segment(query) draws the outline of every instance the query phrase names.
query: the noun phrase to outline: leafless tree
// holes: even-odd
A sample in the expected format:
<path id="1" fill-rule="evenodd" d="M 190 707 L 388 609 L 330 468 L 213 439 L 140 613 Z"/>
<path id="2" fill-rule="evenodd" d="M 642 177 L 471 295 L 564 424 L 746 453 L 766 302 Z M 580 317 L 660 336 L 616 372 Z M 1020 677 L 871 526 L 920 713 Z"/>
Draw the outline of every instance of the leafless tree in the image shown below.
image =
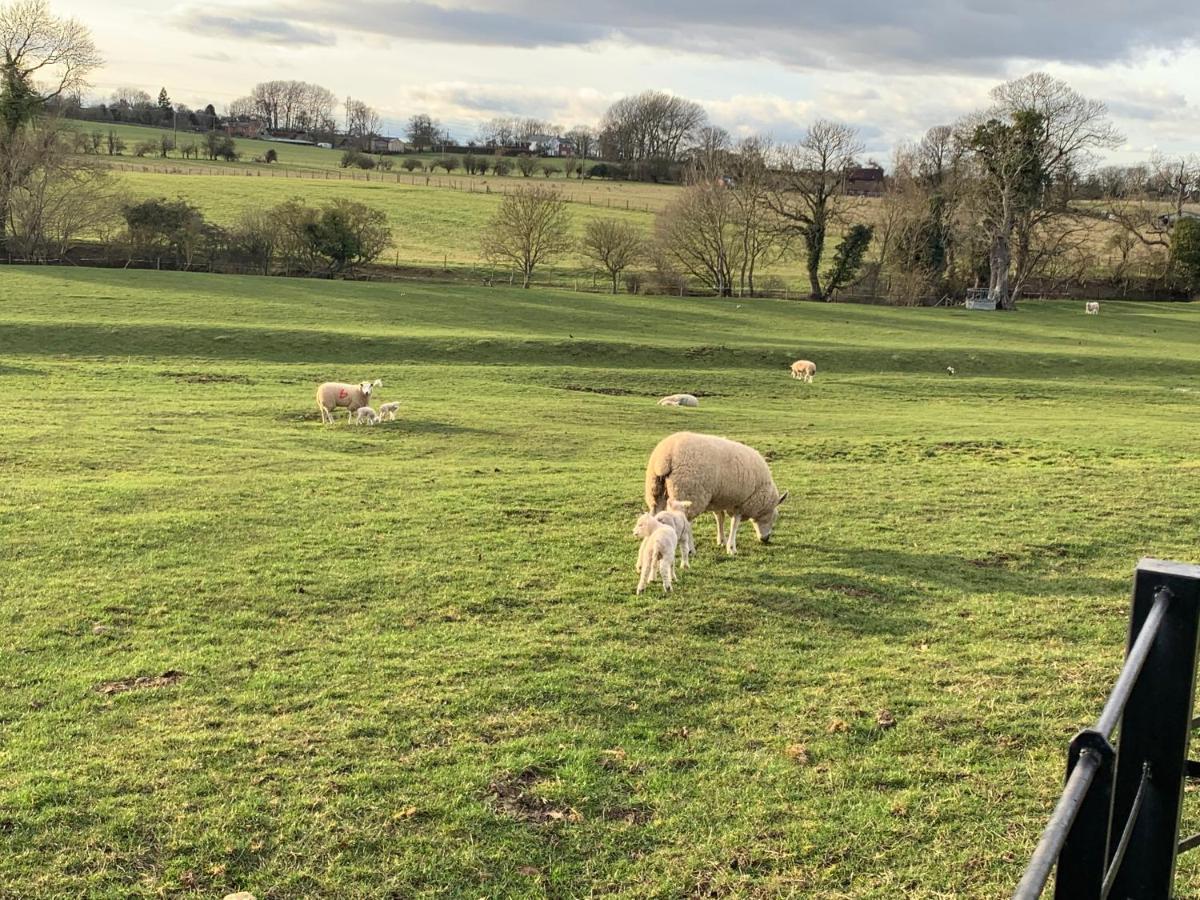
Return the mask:
<path id="1" fill-rule="evenodd" d="M 740 294 L 753 296 L 755 292 L 755 277 L 758 267 L 778 260 L 787 250 L 790 240 L 789 230 L 780 227 L 779 218 L 770 205 L 772 182 L 770 163 L 773 147 L 767 140 L 760 138 L 746 138 L 732 152 L 728 152 L 724 165 L 725 175 L 721 183 L 730 193 L 734 208 L 737 240 L 739 244 L 737 276 Z"/>
<path id="2" fill-rule="evenodd" d="M 581 251 L 584 257 L 591 261 L 597 269 L 606 273 L 611 280 L 612 294 L 617 293 L 621 275 L 625 270 L 645 258 L 645 235 L 631 223 L 609 218 L 597 218 L 587 222 L 581 244 Z"/>
<path id="3" fill-rule="evenodd" d="M 1182 215 L 1184 204 L 1200 189 L 1200 154 L 1168 156 L 1157 152 L 1150 159 L 1150 181 L 1159 194 L 1171 202 L 1176 216 Z"/>
<path id="4" fill-rule="evenodd" d="M 483 257 L 493 263 L 510 264 L 521 273 L 523 287 L 528 288 L 536 267 L 572 250 L 573 245 L 566 205 L 559 191 L 549 187 L 527 186 L 506 194 L 481 239 Z"/>
<path id="5" fill-rule="evenodd" d="M 725 129 L 718 126 L 707 125 L 698 129 L 688 152 L 690 167 L 689 179 L 694 181 L 721 177 L 727 173 L 732 142 L 729 134 Z"/>
<path id="6" fill-rule="evenodd" d="M 347 97 L 344 103 L 344 107 L 346 119 L 346 134 L 357 140 L 362 149 L 368 149 L 369 139 L 374 136 L 378 135 L 382 126 L 382 121 L 377 111 L 362 101 Z"/>
<path id="7" fill-rule="evenodd" d="M 593 128 L 586 126 L 578 126 L 569 130 L 565 136 L 574 146 L 576 155 L 581 159 L 589 159 L 595 155 L 597 147 L 596 133 Z"/>
<path id="8" fill-rule="evenodd" d="M 129 86 L 122 86 L 113 91 L 110 97 L 112 105 L 124 108 L 135 108 L 148 106 L 152 104 L 152 99 L 148 91 Z"/>
<path id="9" fill-rule="evenodd" d="M 723 184 L 699 183 L 686 188 L 657 216 L 655 230 L 656 249 L 669 268 L 684 270 L 723 297 L 733 294 L 734 273 L 741 270 L 743 249 L 738 230 L 738 209 L 731 192 Z"/>
<path id="10" fill-rule="evenodd" d="M 690 143 L 693 136 L 707 121 L 707 115 L 701 106 L 693 101 L 658 91 L 647 91 L 640 94 L 623 98 L 611 105 L 604 115 L 600 128 L 601 155 L 605 158 L 623 161 L 641 161 L 654 159 L 679 160 L 683 149 Z"/>
<path id="11" fill-rule="evenodd" d="M 772 185 L 766 196 L 766 202 L 788 234 L 800 240 L 804 249 L 812 299 L 824 299 L 820 273 L 821 260 L 830 230 L 842 221 L 852 201 L 845 193 L 846 171 L 853 166 L 863 149 L 856 130 L 850 126 L 826 120 L 817 120 L 800 141 L 779 151 Z"/>

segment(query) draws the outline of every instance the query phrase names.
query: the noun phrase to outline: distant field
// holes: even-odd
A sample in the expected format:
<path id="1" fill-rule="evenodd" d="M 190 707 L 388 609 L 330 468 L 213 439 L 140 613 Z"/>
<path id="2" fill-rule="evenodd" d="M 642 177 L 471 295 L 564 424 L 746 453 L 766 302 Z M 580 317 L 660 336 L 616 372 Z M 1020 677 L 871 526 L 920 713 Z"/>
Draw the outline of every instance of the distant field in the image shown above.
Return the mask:
<path id="1" fill-rule="evenodd" d="M 1071 304 L 1027 304 L 1013 315 L 760 301 L 597 296 L 420 283 L 389 285 L 170 273 L 0 268 L 0 386 L 11 401 L 0 439 L 0 897 L 211 898 L 246 889 L 260 898 L 699 897 L 938 900 L 1008 896 L 1060 790 L 1067 740 L 1096 716 L 1122 662 L 1131 571 L 1139 555 L 1199 558 L 1200 304 L 1107 303 L 1098 318 Z M 711 516 L 696 523 L 700 555 L 673 595 L 635 595 L 633 520 L 641 505 L 644 460 L 659 437 L 682 428 L 732 435 L 763 449 L 789 498 L 769 547 L 743 532 L 739 557 L 717 553 Z M 321 427 L 311 397 L 319 380 L 380 378 L 401 419 L 377 428 Z M 1179 897 L 1200 895 L 1200 856 L 1180 857 Z M 700 409 L 664 409 L 653 401 L 678 389 L 704 392 Z M 785 366 L 802 354 L 820 365 L 815 384 L 793 382 Z M 1184 834 L 1196 831 L 1200 808 L 1189 794 Z"/>

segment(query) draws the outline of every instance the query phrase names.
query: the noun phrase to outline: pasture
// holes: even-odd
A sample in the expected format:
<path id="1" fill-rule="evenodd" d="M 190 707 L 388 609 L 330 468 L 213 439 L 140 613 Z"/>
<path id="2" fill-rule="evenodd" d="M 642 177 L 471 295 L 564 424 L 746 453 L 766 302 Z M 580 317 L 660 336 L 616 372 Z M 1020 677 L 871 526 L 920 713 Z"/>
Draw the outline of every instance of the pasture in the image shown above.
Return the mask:
<path id="1" fill-rule="evenodd" d="M 1130 578 L 1137 557 L 1199 558 L 1197 426 L 1200 422 L 1200 310 L 1194 305 L 1105 303 L 1097 318 L 1077 304 L 1026 304 L 1014 315 L 759 301 L 628 297 L 422 284 L 380 285 L 171 273 L 0 268 L 0 383 L 10 400 L 0 441 L 0 896 L 211 897 L 242 889 L 263 897 L 1000 897 L 1011 889 L 1058 793 L 1067 739 L 1095 716 L 1121 664 Z M 635 594 L 633 519 L 641 507 L 643 464 L 658 438 L 681 428 L 730 435 L 760 448 L 789 497 L 769 547 L 744 530 L 737 558 L 717 554 L 711 517 L 696 522 L 700 556 L 672 594 Z M 312 390 L 322 379 L 384 379 L 380 400 L 401 400 L 400 420 L 376 428 L 318 425 Z M 658 408 L 654 398 L 680 390 L 701 395 L 700 409 Z M 786 366 L 800 355 L 818 362 L 813 385 L 791 380 Z M 1195 855 L 1183 857 L 1179 893 L 1200 892 Z"/>

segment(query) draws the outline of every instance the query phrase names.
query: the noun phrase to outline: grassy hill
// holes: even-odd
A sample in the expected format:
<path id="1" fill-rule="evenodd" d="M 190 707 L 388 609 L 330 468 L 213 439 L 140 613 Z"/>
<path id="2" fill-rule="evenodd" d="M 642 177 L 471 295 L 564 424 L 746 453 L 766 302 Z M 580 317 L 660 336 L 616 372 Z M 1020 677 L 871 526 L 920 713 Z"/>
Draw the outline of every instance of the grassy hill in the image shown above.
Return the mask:
<path id="1" fill-rule="evenodd" d="M 0 894 L 25 897 L 215 896 L 246 889 L 260 897 L 587 896 L 998 897 L 1010 891 L 1058 793 L 1068 737 L 1095 717 L 1121 663 L 1130 575 L 1140 554 L 1196 559 L 1200 307 L 1105 303 L 1101 317 L 1084 316 L 1080 304 L 1030 304 L 1010 315 L 775 302 L 616 297 L 449 286 L 395 286 L 167 273 L 8 268 L 0 276 L 0 382 L 11 402 L 0 436 Z M 739 557 L 718 554 L 711 518 L 696 522 L 700 556 L 672 595 L 635 595 L 633 524 L 647 455 L 660 437 L 683 428 L 731 435 L 761 448 L 790 497 L 769 547 L 744 532 Z M 380 378 L 401 419 L 377 428 L 321 427 L 311 397 L 320 380 Z M 684 389 L 703 395 L 699 410 L 658 408 L 655 397 Z M 801 354 L 820 366 L 812 386 L 788 379 L 786 365 Z M 1197 858 L 1181 857 L 1180 895 L 1200 891 Z"/>

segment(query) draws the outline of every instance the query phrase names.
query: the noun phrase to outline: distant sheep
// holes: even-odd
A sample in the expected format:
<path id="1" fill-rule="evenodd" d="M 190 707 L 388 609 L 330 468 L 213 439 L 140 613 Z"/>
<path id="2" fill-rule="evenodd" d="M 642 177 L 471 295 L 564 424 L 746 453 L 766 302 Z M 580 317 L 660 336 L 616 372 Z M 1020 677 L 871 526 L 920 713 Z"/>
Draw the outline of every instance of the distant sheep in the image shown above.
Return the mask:
<path id="1" fill-rule="evenodd" d="M 1085 309 L 1087 314 L 1093 314 L 1098 315 L 1100 310 L 1100 306 L 1099 302 L 1091 301 L 1086 303 Z"/>
<path id="2" fill-rule="evenodd" d="M 678 547 L 681 568 L 690 568 L 689 559 L 695 552 L 694 534 L 690 521 L 687 516 L 687 510 L 691 505 L 690 501 L 680 501 L 668 499 L 664 510 L 656 514 L 655 518 L 659 521 L 670 525 L 675 529 L 678 540 Z"/>
<path id="3" fill-rule="evenodd" d="M 379 416 L 381 421 L 385 419 L 390 420 L 395 420 L 400 404 L 398 401 L 392 401 L 381 405 L 379 409 Z"/>
<path id="4" fill-rule="evenodd" d="M 357 408 L 352 414 L 354 423 L 359 425 L 363 424 L 374 425 L 378 424 L 380 420 L 379 414 L 372 408 L 367 406 Z"/>
<path id="5" fill-rule="evenodd" d="M 658 401 L 658 405 L 663 406 L 699 407 L 699 401 L 694 395 L 688 394 L 674 394 L 662 398 Z"/>
<path id="6" fill-rule="evenodd" d="M 344 383 L 330 382 L 321 384 L 316 390 L 316 400 L 321 416 L 322 422 L 329 424 L 335 423 L 333 413 L 337 408 L 344 407 L 352 414 L 359 408 L 369 405 L 371 392 L 376 387 L 382 385 L 382 380 L 378 379 L 372 382 L 363 382 L 356 385 Z"/>
<path id="7" fill-rule="evenodd" d="M 671 592 L 674 573 L 674 561 L 678 540 L 675 529 L 670 525 L 659 521 L 648 512 L 640 516 L 633 530 L 633 535 L 642 538 L 638 556 L 637 567 L 639 578 L 637 593 L 641 594 L 648 583 L 654 580 L 656 571 L 661 577 L 664 592 Z"/>
<path id="8" fill-rule="evenodd" d="M 790 370 L 793 378 L 802 380 L 807 383 L 811 383 L 816 372 L 816 364 L 808 360 L 798 360 L 791 364 Z"/>
<path id="9" fill-rule="evenodd" d="M 645 473 L 645 501 L 651 513 L 662 512 L 671 500 L 691 502 L 687 512 L 690 518 L 708 511 L 713 512 L 717 522 L 717 540 L 731 555 L 736 553 L 736 537 L 743 519 L 750 519 L 761 543 L 768 543 L 781 505 L 789 495 L 778 491 L 765 460 L 757 451 L 746 445 L 717 436 L 678 431 L 660 441 L 650 456 Z M 733 517 L 727 537 L 725 530 L 725 515 Z"/>

